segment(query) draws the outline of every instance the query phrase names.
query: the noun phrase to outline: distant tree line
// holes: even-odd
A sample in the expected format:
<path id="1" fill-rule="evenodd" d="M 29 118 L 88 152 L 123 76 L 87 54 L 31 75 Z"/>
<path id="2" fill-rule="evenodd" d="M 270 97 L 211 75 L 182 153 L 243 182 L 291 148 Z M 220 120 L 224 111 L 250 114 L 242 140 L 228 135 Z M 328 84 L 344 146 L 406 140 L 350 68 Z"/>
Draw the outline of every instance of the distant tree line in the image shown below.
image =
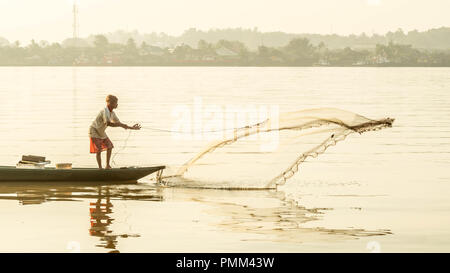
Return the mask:
<path id="1" fill-rule="evenodd" d="M 371 35 L 364 33 L 345 36 L 333 34 L 298 34 L 279 32 L 260 32 L 257 28 L 251 29 L 234 28 L 226 29 L 212 29 L 207 31 L 203 31 L 192 28 L 187 30 L 181 35 L 177 37 L 169 36 L 162 33 L 159 35 L 155 33 L 141 35 L 137 31 L 129 33 L 135 41 L 145 41 L 153 43 L 158 43 L 167 45 L 172 44 L 184 43 L 194 47 L 200 39 L 210 43 L 215 43 L 221 40 L 239 41 L 243 43 L 251 50 L 256 50 L 259 46 L 276 47 L 281 47 L 285 45 L 295 38 L 307 38 L 313 44 L 317 46 L 321 43 L 325 43 L 329 49 L 342 49 L 347 47 L 356 48 L 373 48 L 378 44 L 386 45 L 390 42 L 402 44 L 409 44 L 418 49 L 450 49 L 450 27 L 443 27 L 420 32 L 416 30 L 405 33 L 401 28 L 393 32 L 389 32 L 384 35 L 374 34 Z M 115 32 L 106 36 L 109 38 L 124 42 L 127 36 L 127 32 Z"/>
<path id="2" fill-rule="evenodd" d="M 393 32 L 388 32 L 383 35 L 362 33 L 358 35 L 353 34 L 346 36 L 331 34 L 319 35 L 321 34 L 297 34 L 281 32 L 260 32 L 257 28 L 251 29 L 236 28 L 220 29 L 212 29 L 204 31 L 193 28 L 187 30 L 182 34 L 178 36 L 173 36 L 163 33 L 154 33 L 142 34 L 137 31 L 117 31 L 105 34 L 105 37 L 112 43 L 117 43 L 124 44 L 131 38 L 139 45 L 143 42 L 161 47 L 168 47 L 172 48 L 181 44 L 186 44 L 195 48 L 200 40 L 215 44 L 221 40 L 236 41 L 240 41 L 253 51 L 257 50 L 259 46 L 276 47 L 281 47 L 286 45 L 292 40 L 296 38 L 307 38 L 313 44 L 317 46 L 321 43 L 326 44 L 329 49 L 342 49 L 348 47 L 356 49 L 362 49 L 373 48 L 378 44 L 386 45 L 390 42 L 401 44 L 410 44 L 412 47 L 425 50 L 446 50 L 450 49 L 450 27 L 443 27 L 420 32 L 416 30 L 405 32 L 401 29 Z M 91 35 L 81 42 L 92 45 L 95 39 L 95 35 Z M 0 46 L 3 45 L 0 38 Z"/>
<path id="3" fill-rule="evenodd" d="M 90 44 L 82 39 L 68 39 L 63 44 L 31 41 L 30 45 L 22 46 L 17 42 L 12 44 L 4 42 L 0 45 L 0 65 L 7 66 L 35 65 L 40 66 L 101 66 L 105 65 L 118 66 L 216 66 L 450 66 L 450 50 L 426 49 L 418 49 L 410 45 L 392 42 L 385 44 L 377 44 L 371 48 L 355 48 L 350 46 L 342 48 L 330 48 L 326 43 L 322 42 L 316 44 L 304 37 L 293 38 L 284 45 L 280 46 L 259 45 L 254 51 L 241 41 L 219 40 L 213 43 L 200 39 L 195 46 L 188 44 L 181 44 L 171 47 L 162 47 L 142 41 L 139 45 L 133 38 L 129 38 L 125 44 L 112 42 L 105 35 L 95 35 Z"/>
<path id="4" fill-rule="evenodd" d="M 342 49 L 348 47 L 359 49 L 362 48 L 373 48 L 378 44 L 386 45 L 390 42 L 401 44 L 409 44 L 418 49 L 436 49 L 445 50 L 450 49 L 450 27 L 442 27 L 420 32 L 416 30 L 406 32 L 400 29 L 393 32 L 391 31 L 383 35 L 362 33 L 358 35 L 352 34 L 347 36 L 332 34 L 299 34 L 280 32 L 260 32 L 257 28 L 249 29 L 240 28 L 212 29 L 205 31 L 192 28 L 187 30 L 182 34 L 178 36 L 169 35 L 165 33 L 140 33 L 137 31 L 126 31 L 120 30 L 105 34 L 110 43 L 115 43 L 124 44 L 131 38 L 139 45 L 143 42 L 161 47 L 174 47 L 181 44 L 186 44 L 192 47 L 196 47 L 199 41 L 203 40 L 209 43 L 216 43 L 222 40 L 239 41 L 246 45 L 252 51 L 257 50 L 259 46 L 276 47 L 281 47 L 285 45 L 295 38 L 307 38 L 313 44 L 317 46 L 321 43 L 325 43 L 329 49 Z M 85 45 L 93 45 L 96 35 L 91 35 L 79 42 Z M 11 43 L 4 38 L 0 37 L 0 47 Z M 70 38 L 61 44 L 65 47 L 65 42 L 70 42 Z"/>

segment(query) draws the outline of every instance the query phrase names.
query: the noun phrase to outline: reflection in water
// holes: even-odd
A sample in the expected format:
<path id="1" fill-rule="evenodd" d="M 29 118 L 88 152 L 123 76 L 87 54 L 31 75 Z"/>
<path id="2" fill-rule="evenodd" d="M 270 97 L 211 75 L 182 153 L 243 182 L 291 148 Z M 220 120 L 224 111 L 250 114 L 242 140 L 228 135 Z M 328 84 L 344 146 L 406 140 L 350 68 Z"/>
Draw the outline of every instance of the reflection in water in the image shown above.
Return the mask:
<path id="1" fill-rule="evenodd" d="M 120 252 L 117 248 L 118 238 L 141 237 L 137 234 L 115 234 L 111 228 L 111 224 L 114 222 L 113 213 L 113 206 L 111 199 L 125 200 L 163 201 L 163 197 L 158 192 L 158 188 L 150 187 L 135 188 L 131 185 L 108 185 L 95 183 L 91 184 L 84 183 L 78 186 L 65 185 L 61 183 L 54 183 L 38 185 L 34 183 L 29 184 L 25 183 L 19 183 L 9 184 L 3 183 L 0 187 L 0 199 L 8 200 L 9 199 L 18 200 L 21 205 L 37 205 L 45 202 L 58 201 L 80 201 L 84 199 L 94 199 L 97 201 L 89 203 L 90 222 L 89 235 L 99 237 L 101 242 L 95 246 L 108 249 L 112 252 Z"/>
<path id="2" fill-rule="evenodd" d="M 119 252 L 118 244 L 121 239 L 142 236 L 128 232 L 116 232 L 119 227 L 113 223 L 124 223 L 123 210 L 114 207 L 114 200 L 121 201 L 134 200 L 156 202 L 164 202 L 165 206 L 152 207 L 154 209 L 163 210 L 171 207 L 171 202 L 200 206 L 202 212 L 201 216 L 191 214 L 188 218 L 195 226 L 184 226 L 185 229 L 196 228 L 199 221 L 222 232 L 236 234 L 242 234 L 241 243 L 247 241 L 262 241 L 295 244 L 318 242 L 334 242 L 371 236 L 382 236 L 392 234 L 390 230 L 386 229 L 369 230 L 362 228 L 347 227 L 343 228 L 321 227 L 318 221 L 331 212 L 334 208 L 306 208 L 295 202 L 286 198 L 284 192 L 273 190 L 245 191 L 177 188 L 148 184 L 81 184 L 77 186 L 58 183 L 40 185 L 27 183 L 1 183 L 0 188 L 0 200 L 18 200 L 21 205 L 36 205 L 55 201 L 78 202 L 88 209 L 84 200 L 88 200 L 90 219 L 89 235 L 98 238 L 100 242 L 94 246 L 113 252 Z M 170 221 L 184 225 L 188 222 L 176 222 L 181 215 L 170 209 Z M 133 224 L 137 226 L 144 225 L 149 221 L 154 222 L 162 221 L 157 218 L 149 218 Z M 206 223 L 194 217 L 205 217 Z M 181 213 L 189 215 L 189 210 L 185 210 Z"/>
<path id="3" fill-rule="evenodd" d="M 267 241 L 289 243 L 298 243 L 345 240 L 373 236 L 382 236 L 392 234 L 391 230 L 387 229 L 378 229 L 372 230 L 361 228 L 348 227 L 346 228 L 326 228 L 313 224 L 324 217 L 328 212 L 333 211 L 333 208 L 307 208 L 302 206 L 295 201 L 286 197 L 285 193 L 277 190 L 257 191 L 250 191 L 252 193 L 249 197 L 248 191 L 202 190 L 207 192 L 194 197 L 196 201 L 210 206 L 205 212 L 216 216 L 221 216 L 223 220 L 215 225 L 225 231 L 244 233 L 255 235 L 263 235 L 257 238 L 246 239 L 246 241 Z M 228 198 L 225 198 L 229 192 Z M 255 204 L 255 197 L 257 200 Z"/>
<path id="4" fill-rule="evenodd" d="M 112 208 L 113 206 L 110 200 L 109 188 L 105 188 L 105 195 L 103 196 L 102 191 L 102 187 L 98 187 L 98 200 L 94 203 L 90 203 L 90 218 L 91 227 L 89 230 L 90 235 L 100 237 L 101 242 L 98 246 L 106 248 L 115 250 L 117 242 L 117 236 L 111 235 L 112 231 L 107 228 L 112 224 L 114 219 L 109 216 L 112 212 Z M 105 203 L 102 202 L 104 196 L 105 200 Z"/>

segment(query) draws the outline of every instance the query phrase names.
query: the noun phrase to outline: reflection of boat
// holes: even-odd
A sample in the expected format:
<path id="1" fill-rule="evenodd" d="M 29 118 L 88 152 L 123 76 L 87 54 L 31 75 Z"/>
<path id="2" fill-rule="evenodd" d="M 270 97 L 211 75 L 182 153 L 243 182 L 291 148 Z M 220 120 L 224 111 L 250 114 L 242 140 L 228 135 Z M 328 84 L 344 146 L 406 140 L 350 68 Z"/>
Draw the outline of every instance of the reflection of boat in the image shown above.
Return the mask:
<path id="1" fill-rule="evenodd" d="M 131 228 L 121 230 L 120 226 L 114 226 L 115 216 L 119 216 L 119 224 L 126 222 L 120 214 L 114 216 L 113 211 L 113 200 L 128 200 L 141 201 L 160 202 L 164 200 L 161 190 L 158 186 L 145 184 L 134 184 L 115 182 L 86 182 L 81 184 L 73 185 L 72 182 L 56 182 L 28 183 L 26 182 L 0 183 L 0 200 L 18 200 L 21 205 L 37 205 L 48 202 L 55 202 L 62 201 L 66 202 L 87 200 L 89 205 L 90 224 L 89 235 L 98 238 L 100 242 L 95 246 L 108 249 L 111 252 L 119 252 L 118 244 L 121 239 L 141 237 L 136 233 L 131 233 Z M 80 202 L 81 206 L 85 206 L 86 202 Z M 120 232 L 114 232 L 117 228 Z"/>
<path id="2" fill-rule="evenodd" d="M 49 181 L 69 181 L 73 182 L 82 181 L 88 181 L 92 182 L 103 181 L 136 181 L 139 179 L 156 172 L 161 172 L 166 166 L 142 167 L 137 167 L 117 168 L 105 170 L 106 169 L 88 168 L 58 169 L 54 168 L 36 169 L 24 169 L 13 167 L 0 166 L 0 181 L 11 181 L 9 182 L 18 181 L 36 182 Z"/>
<path id="3" fill-rule="evenodd" d="M 42 182 L 38 183 L 30 182 L 6 182 L 0 183 L 0 200 L 17 200 L 24 205 L 30 205 L 39 204 L 47 202 L 64 201 L 77 201 L 89 199 L 97 199 L 102 198 L 105 194 L 99 194 L 99 187 L 108 188 L 108 195 L 111 199 L 118 200 L 153 201 L 163 201 L 163 197 L 159 192 L 159 188 L 155 185 L 138 184 L 125 182 L 88 182 L 80 183 L 75 185 L 71 182 Z"/>

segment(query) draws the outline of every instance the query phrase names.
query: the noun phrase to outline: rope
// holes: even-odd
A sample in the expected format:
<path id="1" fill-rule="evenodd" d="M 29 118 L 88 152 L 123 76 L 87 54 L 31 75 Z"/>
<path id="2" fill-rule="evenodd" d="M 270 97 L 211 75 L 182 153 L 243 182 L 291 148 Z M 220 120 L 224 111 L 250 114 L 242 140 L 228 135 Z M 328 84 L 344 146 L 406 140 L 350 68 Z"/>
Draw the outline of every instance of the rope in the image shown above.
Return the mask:
<path id="1" fill-rule="evenodd" d="M 179 133 L 183 134 L 200 133 L 213 133 L 229 131 L 234 130 L 250 129 L 252 127 L 261 125 L 264 122 L 261 122 L 253 125 L 249 125 L 241 127 L 236 128 L 232 128 L 217 130 L 212 130 L 193 132 L 179 131 L 163 129 L 151 127 L 140 127 L 143 129 L 147 129 L 147 130 L 163 132 L 170 133 Z"/>
<path id="2" fill-rule="evenodd" d="M 231 128 L 219 130 L 200 131 L 200 133 L 212 133 L 223 132 L 233 130 L 237 130 L 248 129 L 252 127 L 261 125 L 264 122 L 262 122 L 249 126 L 245 126 L 237 128 Z M 143 127 L 142 125 L 141 129 L 145 129 L 149 130 L 154 131 L 169 133 L 173 133 L 190 134 L 195 132 L 176 131 L 151 127 Z M 127 137 L 122 147 L 118 150 L 112 155 L 111 161 L 114 166 L 118 166 L 114 160 L 117 154 L 124 150 L 127 146 L 127 144 L 133 130 L 130 129 Z"/>
<path id="3" fill-rule="evenodd" d="M 133 130 L 129 130 L 129 133 L 124 143 L 124 144 L 121 149 L 120 149 L 114 153 L 111 159 L 111 163 L 112 162 L 114 166 L 118 166 L 117 165 L 114 160 L 114 159 L 118 153 L 122 151 L 126 148 L 127 144 L 128 141 L 131 135 L 132 131 Z"/>

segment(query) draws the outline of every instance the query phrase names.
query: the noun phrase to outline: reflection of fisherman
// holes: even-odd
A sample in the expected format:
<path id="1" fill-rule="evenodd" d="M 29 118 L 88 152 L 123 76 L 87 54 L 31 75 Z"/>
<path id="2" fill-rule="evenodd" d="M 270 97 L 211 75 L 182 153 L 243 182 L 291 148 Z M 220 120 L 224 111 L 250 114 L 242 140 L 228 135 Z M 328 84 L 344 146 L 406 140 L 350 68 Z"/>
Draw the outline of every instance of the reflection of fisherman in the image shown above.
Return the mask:
<path id="1" fill-rule="evenodd" d="M 98 200 L 94 203 L 90 203 L 90 211 L 91 221 L 90 219 L 91 227 L 89 230 L 90 235 L 95 236 L 101 237 L 101 240 L 106 243 L 103 245 L 98 245 L 110 249 L 116 249 L 117 236 L 112 235 L 107 235 L 111 233 L 111 231 L 107 229 L 113 220 L 108 214 L 112 213 L 112 209 L 113 205 L 110 201 L 109 188 L 106 189 L 105 198 L 106 203 L 102 203 L 103 196 L 101 187 L 99 187 Z"/>
<path id="2" fill-rule="evenodd" d="M 113 249 L 109 252 L 120 252 L 116 249 L 117 247 L 117 238 L 140 237 L 136 234 L 132 235 L 128 234 L 123 234 L 115 235 L 112 230 L 109 230 L 109 226 L 113 223 L 114 219 L 109 216 L 112 212 L 113 203 L 111 203 L 110 196 L 109 188 L 105 187 L 105 192 L 106 193 L 102 194 L 102 186 L 98 187 L 98 192 L 97 201 L 94 203 L 90 203 L 90 222 L 91 226 L 89 230 L 90 235 L 93 236 L 100 237 L 102 244 L 96 246 L 103 247 L 109 249 Z M 105 199 L 105 203 L 102 203 L 103 199 Z"/>

